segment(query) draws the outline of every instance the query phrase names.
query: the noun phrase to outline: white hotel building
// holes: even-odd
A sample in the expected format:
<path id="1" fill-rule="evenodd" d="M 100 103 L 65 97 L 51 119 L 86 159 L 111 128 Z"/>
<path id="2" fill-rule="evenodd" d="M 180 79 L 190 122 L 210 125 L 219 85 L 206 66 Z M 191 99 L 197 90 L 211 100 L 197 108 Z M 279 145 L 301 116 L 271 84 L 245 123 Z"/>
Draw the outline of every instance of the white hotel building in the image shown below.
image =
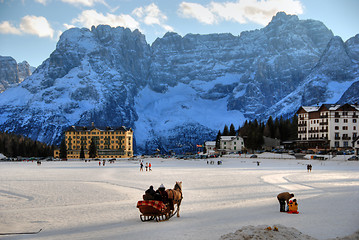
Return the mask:
<path id="1" fill-rule="evenodd" d="M 342 105 L 330 104 L 324 104 L 320 106 L 303 106 L 297 111 L 298 117 L 298 145 L 304 145 L 309 148 L 328 149 L 344 149 L 353 147 L 352 141 L 357 138 L 359 130 L 359 104 L 346 104 Z"/>

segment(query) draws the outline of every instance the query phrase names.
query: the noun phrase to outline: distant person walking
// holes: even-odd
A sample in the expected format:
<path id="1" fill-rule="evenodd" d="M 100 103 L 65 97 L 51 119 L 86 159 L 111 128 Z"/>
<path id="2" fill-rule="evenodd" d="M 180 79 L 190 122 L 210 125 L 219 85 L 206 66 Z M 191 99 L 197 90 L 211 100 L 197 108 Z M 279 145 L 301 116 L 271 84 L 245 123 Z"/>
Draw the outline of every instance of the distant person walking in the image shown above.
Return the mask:
<path id="1" fill-rule="evenodd" d="M 144 163 L 140 162 L 140 171 L 143 171 L 143 164 Z"/>
<path id="2" fill-rule="evenodd" d="M 293 192 L 291 195 L 289 192 L 283 192 L 279 194 L 278 193 L 277 198 L 280 204 L 280 212 L 284 212 L 286 211 L 285 208 L 287 202 L 287 204 L 289 203 L 289 199 L 293 198 L 294 196 Z"/>
<path id="3" fill-rule="evenodd" d="M 312 168 L 312 166 L 313 165 L 309 164 L 307 166 L 307 172 L 311 172 Z"/>
<path id="4" fill-rule="evenodd" d="M 149 171 L 152 171 L 151 167 L 152 167 L 151 163 L 149 163 Z"/>
<path id="5" fill-rule="evenodd" d="M 146 171 L 148 171 L 148 163 L 146 161 L 145 169 L 146 167 Z"/>

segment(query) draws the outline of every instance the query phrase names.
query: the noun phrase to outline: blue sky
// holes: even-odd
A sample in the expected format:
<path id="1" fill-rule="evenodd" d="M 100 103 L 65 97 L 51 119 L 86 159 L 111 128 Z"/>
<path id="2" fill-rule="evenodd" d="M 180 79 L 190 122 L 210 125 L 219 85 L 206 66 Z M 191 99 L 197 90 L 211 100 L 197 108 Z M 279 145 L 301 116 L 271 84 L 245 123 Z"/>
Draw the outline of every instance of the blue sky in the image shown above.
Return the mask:
<path id="1" fill-rule="evenodd" d="M 231 33 L 238 36 L 242 31 L 258 29 L 264 27 L 278 11 L 283 11 L 289 14 L 296 14 L 301 19 L 313 19 L 321 21 L 336 35 L 340 36 L 345 41 L 359 33 L 359 0 L 205 0 L 201 1 L 189 0 L 184 1 L 178 0 L 48 0 L 0 0 L 0 56 L 11 56 L 19 62 L 26 60 L 35 68 L 47 59 L 55 47 L 61 33 L 72 27 L 85 27 L 89 28 L 93 25 L 104 24 L 127 27 L 132 30 L 139 29 L 146 37 L 147 42 L 151 44 L 157 37 L 161 37 L 168 31 L 174 31 L 183 36 L 188 33 L 198 33 L 202 34 L 215 33 Z"/>

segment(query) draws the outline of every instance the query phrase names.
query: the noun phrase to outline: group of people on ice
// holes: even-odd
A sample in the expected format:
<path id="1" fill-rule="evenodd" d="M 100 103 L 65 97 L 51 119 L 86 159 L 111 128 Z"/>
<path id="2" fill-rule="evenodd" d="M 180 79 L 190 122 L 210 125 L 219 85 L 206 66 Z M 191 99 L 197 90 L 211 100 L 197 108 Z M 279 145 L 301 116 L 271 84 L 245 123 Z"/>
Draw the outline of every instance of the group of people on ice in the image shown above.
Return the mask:
<path id="1" fill-rule="evenodd" d="M 152 171 L 152 167 L 151 163 L 146 162 L 146 163 L 145 167 L 146 171 Z M 140 171 L 144 171 L 143 170 L 144 165 L 142 161 L 140 163 Z"/>

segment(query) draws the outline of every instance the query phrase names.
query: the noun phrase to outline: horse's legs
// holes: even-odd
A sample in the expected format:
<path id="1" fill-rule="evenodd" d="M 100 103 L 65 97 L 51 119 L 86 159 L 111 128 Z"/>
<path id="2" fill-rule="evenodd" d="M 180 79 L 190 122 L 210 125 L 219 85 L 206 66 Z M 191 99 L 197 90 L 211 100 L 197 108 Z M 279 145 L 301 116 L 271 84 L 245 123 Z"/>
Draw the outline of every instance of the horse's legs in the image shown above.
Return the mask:
<path id="1" fill-rule="evenodd" d="M 179 213 L 180 209 L 180 201 L 177 205 L 177 217 L 180 217 Z"/>

